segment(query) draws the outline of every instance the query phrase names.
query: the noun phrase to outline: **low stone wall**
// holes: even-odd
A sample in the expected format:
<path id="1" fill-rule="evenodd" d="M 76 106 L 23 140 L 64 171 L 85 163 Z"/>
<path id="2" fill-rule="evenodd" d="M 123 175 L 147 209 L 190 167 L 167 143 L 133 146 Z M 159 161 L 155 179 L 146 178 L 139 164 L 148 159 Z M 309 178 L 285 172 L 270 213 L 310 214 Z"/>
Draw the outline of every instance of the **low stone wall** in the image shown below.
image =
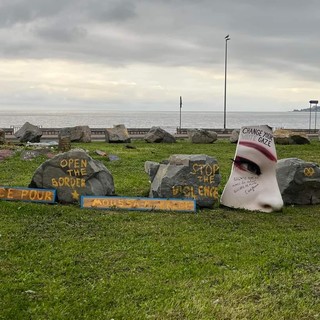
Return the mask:
<path id="1" fill-rule="evenodd" d="M 43 128 L 40 126 L 42 133 L 42 139 L 46 139 L 57 140 L 61 128 Z M 127 128 L 130 138 L 134 139 L 135 138 L 141 138 L 149 132 L 150 128 Z M 234 129 L 225 129 L 205 128 L 201 128 L 209 131 L 213 131 L 217 133 L 219 138 L 229 138 L 231 134 Z M 93 140 L 105 140 L 105 128 L 90 128 Z M 1 128 L 5 131 L 5 135 L 7 139 L 15 139 L 14 133 L 22 127 L 20 126 L 11 126 L 8 128 Z M 174 136 L 180 138 L 188 138 L 188 131 L 192 128 L 177 128 Z M 304 132 L 310 137 L 318 137 L 318 131 L 311 130 L 311 132 L 307 129 L 286 129 L 295 132 Z"/>

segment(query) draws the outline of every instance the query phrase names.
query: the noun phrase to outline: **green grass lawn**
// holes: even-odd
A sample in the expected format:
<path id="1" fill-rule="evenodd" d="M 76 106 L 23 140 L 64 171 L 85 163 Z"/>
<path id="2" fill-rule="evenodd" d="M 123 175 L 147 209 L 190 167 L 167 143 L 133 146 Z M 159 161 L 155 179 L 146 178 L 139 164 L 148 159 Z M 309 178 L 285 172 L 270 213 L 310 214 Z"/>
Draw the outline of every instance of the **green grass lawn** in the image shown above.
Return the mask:
<path id="1" fill-rule="evenodd" d="M 320 206 L 287 206 L 281 212 L 268 214 L 216 207 L 212 209 L 198 210 L 197 214 L 191 213 L 107 211 L 81 209 L 74 205 L 64 206 L 0 201 L 0 319 L 219 319 L 320 319 Z M 72 146 L 87 149 L 92 157 L 103 162 L 114 176 L 116 193 L 121 196 L 147 196 L 149 189 L 148 175 L 143 171 L 145 160 L 161 161 L 176 153 L 193 154 L 200 153 L 216 157 L 220 165 L 222 178 L 220 194 L 229 175 L 236 146 L 225 140 L 220 140 L 211 145 L 192 145 L 184 140 L 174 144 L 148 144 L 142 141 L 132 141 L 133 149 L 127 149 L 123 145 L 98 142 Z M 28 186 L 34 171 L 45 159 L 40 157 L 32 161 L 22 161 L 18 152 L 13 158 L 0 162 L 0 185 Z M 310 145 L 277 146 L 278 158 L 296 157 L 320 163 L 320 142 L 314 140 Z M 119 156 L 121 160 L 110 162 L 93 152 L 98 149 Z"/>

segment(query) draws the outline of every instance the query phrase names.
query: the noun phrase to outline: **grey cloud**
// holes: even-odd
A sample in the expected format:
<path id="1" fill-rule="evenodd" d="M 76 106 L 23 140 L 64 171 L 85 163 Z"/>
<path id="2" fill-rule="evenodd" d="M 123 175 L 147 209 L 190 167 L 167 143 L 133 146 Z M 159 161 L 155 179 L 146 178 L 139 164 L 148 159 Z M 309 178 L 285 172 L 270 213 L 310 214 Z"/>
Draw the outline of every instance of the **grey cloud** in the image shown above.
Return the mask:
<path id="1" fill-rule="evenodd" d="M 136 11 L 135 13 L 136 8 L 135 4 L 131 1 L 102 1 L 96 0 L 88 3 L 84 9 L 88 14 L 88 16 L 92 19 L 107 23 L 111 21 L 122 21 L 136 17 Z"/>
<path id="2" fill-rule="evenodd" d="M 152 63 L 166 65 L 199 65 L 209 67 L 223 65 L 224 55 L 224 36 L 230 32 L 229 52 L 230 66 L 252 70 L 273 70 L 281 72 L 290 72 L 313 78 L 315 73 L 320 71 L 319 51 L 320 45 L 317 41 L 319 37 L 318 18 L 320 3 L 316 0 L 268 0 L 242 0 L 238 1 L 228 0 L 153 0 L 36 0 L 3 0 L 0 9 L 0 26 L 12 35 L 16 32 L 21 32 L 19 38 L 23 37 L 25 43 L 20 47 L 6 36 L 6 32 L 0 33 L 0 40 L 2 44 L 2 51 L 5 56 L 25 55 L 37 58 L 64 58 L 98 62 L 108 64 Z M 17 24 L 25 26 L 24 30 L 13 28 Z"/>
<path id="3" fill-rule="evenodd" d="M 3 54 L 3 56 L 7 58 L 10 57 L 14 56 L 17 57 L 24 57 L 28 56 L 29 53 L 32 52 L 33 46 L 26 42 L 22 42 L 20 41 L 18 42 L 14 41 L 9 44 L 4 45 L 1 50 Z"/>
<path id="4" fill-rule="evenodd" d="M 98 0 L 28 0 L 4 0 L 0 5 L 0 26 L 4 27 L 8 27 L 18 23 L 27 23 L 36 21 L 37 19 L 50 18 L 59 18 L 64 17 L 70 20 L 78 20 L 83 22 L 94 21 L 105 22 L 126 20 L 135 16 L 135 4 L 131 1 L 124 1 L 108 0 L 104 1 Z"/>
<path id="5" fill-rule="evenodd" d="M 57 15 L 63 11 L 67 6 L 67 1 L 61 0 L 57 0 L 53 1 L 49 0 L 32 0 L 28 1 L 22 0 L 3 0 L 0 6 L 0 26 L 4 27 L 8 27 L 18 23 L 26 23 L 34 21 L 35 19 L 44 18 Z"/>
<path id="6" fill-rule="evenodd" d="M 46 26 L 42 28 L 37 28 L 35 29 L 35 33 L 46 41 L 47 41 L 70 42 L 82 40 L 86 37 L 87 33 L 86 29 L 82 27 L 78 26 L 66 26 L 62 24 L 53 24 L 55 25 Z"/>

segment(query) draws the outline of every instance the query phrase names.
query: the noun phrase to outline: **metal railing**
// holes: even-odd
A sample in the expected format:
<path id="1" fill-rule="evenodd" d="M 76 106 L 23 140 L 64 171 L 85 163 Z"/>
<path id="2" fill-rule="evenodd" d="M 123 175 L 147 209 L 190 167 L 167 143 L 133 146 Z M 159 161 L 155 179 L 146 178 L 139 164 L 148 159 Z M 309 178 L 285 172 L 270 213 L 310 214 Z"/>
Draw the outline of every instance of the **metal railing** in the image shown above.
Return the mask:
<path id="1" fill-rule="evenodd" d="M 15 133 L 22 128 L 23 125 L 10 125 L 10 129 L 13 129 L 13 135 Z M 42 128 L 42 126 L 40 125 L 36 126 L 39 128 Z"/>
<path id="2" fill-rule="evenodd" d="M 59 135 L 60 131 L 63 128 L 43 128 L 42 126 L 38 126 L 41 130 L 43 135 L 54 136 L 55 136 Z M 127 128 L 129 135 L 144 135 L 148 133 L 150 129 L 151 128 Z M 3 128 L 3 129 L 7 135 L 14 135 L 17 131 L 21 129 L 22 125 L 10 125 L 10 127 L 8 128 Z M 92 134 L 94 136 L 105 135 L 106 128 L 90 128 L 91 132 L 91 136 Z"/>

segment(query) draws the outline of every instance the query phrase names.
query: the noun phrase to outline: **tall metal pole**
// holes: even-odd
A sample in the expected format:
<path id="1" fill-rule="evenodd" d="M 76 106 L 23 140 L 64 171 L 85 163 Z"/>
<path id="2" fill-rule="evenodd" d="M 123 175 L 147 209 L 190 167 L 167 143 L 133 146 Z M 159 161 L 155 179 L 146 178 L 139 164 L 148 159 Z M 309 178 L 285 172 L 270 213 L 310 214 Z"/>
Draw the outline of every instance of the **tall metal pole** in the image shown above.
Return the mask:
<path id="1" fill-rule="evenodd" d="M 315 110 L 315 131 L 316 133 L 317 125 L 317 105 L 316 103 Z"/>
<path id="2" fill-rule="evenodd" d="M 308 103 L 310 103 L 310 107 L 309 118 L 309 133 L 311 133 L 311 101 Z"/>
<path id="3" fill-rule="evenodd" d="M 312 119 L 311 115 L 312 111 L 311 105 L 314 104 L 315 106 L 315 130 L 316 132 L 317 120 L 317 106 L 319 101 L 317 100 L 311 100 L 309 101 L 310 107 L 309 122 L 309 134 L 311 131 L 311 117 Z"/>
<path id="4" fill-rule="evenodd" d="M 182 96 L 180 96 L 180 126 L 179 124 L 180 134 L 181 132 L 181 116 L 182 102 Z"/>
<path id="5" fill-rule="evenodd" d="M 224 127 L 224 131 L 226 128 L 226 92 L 227 76 L 227 41 L 231 39 L 230 38 L 228 34 L 225 38 L 225 74 L 224 91 Z"/>

